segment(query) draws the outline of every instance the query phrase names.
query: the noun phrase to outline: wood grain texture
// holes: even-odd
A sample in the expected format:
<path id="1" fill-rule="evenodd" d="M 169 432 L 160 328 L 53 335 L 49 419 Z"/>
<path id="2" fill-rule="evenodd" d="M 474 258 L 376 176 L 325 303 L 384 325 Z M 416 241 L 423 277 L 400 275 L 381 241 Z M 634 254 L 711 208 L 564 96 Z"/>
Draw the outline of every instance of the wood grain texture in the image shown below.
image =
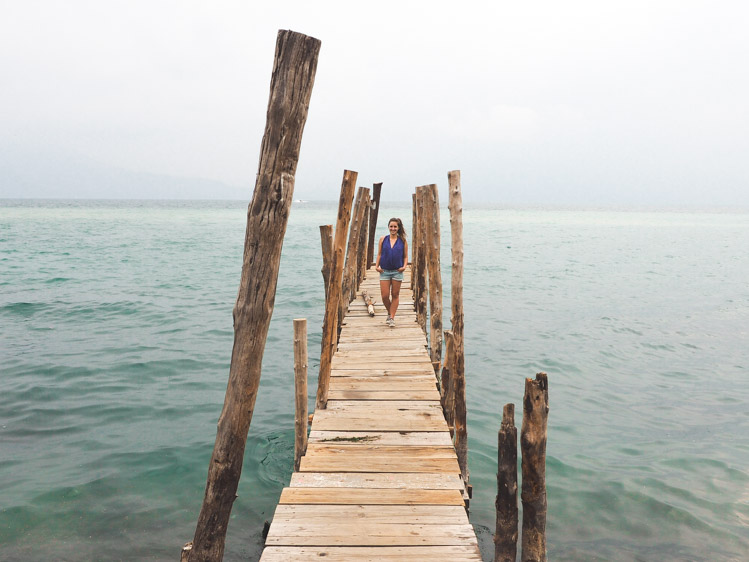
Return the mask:
<path id="1" fill-rule="evenodd" d="M 320 47 L 320 40 L 287 30 L 278 31 L 264 136 L 262 142 L 254 192 L 248 210 L 242 269 L 237 300 L 233 311 L 234 337 L 225 402 L 219 419 L 215 444 L 210 460 L 203 504 L 198 519 L 192 546 L 187 555 L 189 561 L 222 560 L 226 532 L 241 472 L 247 435 L 250 426 L 260 379 L 263 353 L 275 299 L 281 250 L 293 197 L 295 177 L 303 133 L 315 77 Z"/>
<path id="2" fill-rule="evenodd" d="M 344 263 L 346 238 L 355 186 L 358 176 L 357 172 L 345 170 L 343 175 L 334 240 L 334 250 L 331 262 L 331 275 L 328 295 L 326 302 L 322 333 L 321 353 L 319 366 L 318 385 L 316 400 L 316 408 L 324 409 L 326 405 L 332 360 L 337 342 L 338 320 L 338 304 L 341 298 L 341 285 Z"/>

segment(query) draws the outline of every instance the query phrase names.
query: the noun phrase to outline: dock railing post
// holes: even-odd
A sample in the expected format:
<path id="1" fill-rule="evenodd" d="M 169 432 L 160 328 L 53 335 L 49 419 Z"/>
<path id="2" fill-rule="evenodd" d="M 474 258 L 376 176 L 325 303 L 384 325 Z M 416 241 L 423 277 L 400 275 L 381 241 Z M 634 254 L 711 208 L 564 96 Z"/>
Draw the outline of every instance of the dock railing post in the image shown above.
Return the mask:
<path id="1" fill-rule="evenodd" d="M 223 557 L 226 533 L 241 474 L 247 437 L 254 409 L 261 373 L 262 359 L 275 299 L 282 246 L 293 196 L 295 177 L 303 133 L 316 72 L 320 43 L 317 39 L 287 30 L 279 30 L 277 38 L 267 114 L 254 192 L 248 210 L 242 269 L 237 300 L 233 310 L 234 326 L 234 339 L 225 401 L 219 418 L 214 448 L 210 458 L 205 493 L 192 542 L 182 548 L 181 559 L 191 561 L 219 561 Z"/>
<path id="2" fill-rule="evenodd" d="M 454 409 L 455 405 L 453 392 L 454 388 L 452 373 L 454 360 L 454 338 L 451 330 L 444 330 L 445 352 L 441 376 L 440 387 L 443 412 L 452 437 L 454 434 Z"/>
<path id="3" fill-rule="evenodd" d="M 330 271 L 333 249 L 333 229 L 332 225 L 319 225 L 321 241 L 323 263 L 321 271 L 324 281 L 325 296 L 327 300 L 328 295 L 330 278 Z"/>
<path id="4" fill-rule="evenodd" d="M 451 234 L 451 254 L 452 258 L 451 279 L 451 301 L 453 344 L 454 357 L 452 361 L 451 382 L 454 388 L 453 395 L 455 402 L 454 409 L 455 445 L 459 463 L 464 480 L 468 485 L 469 475 L 467 464 L 467 415 L 464 346 L 463 276 L 463 238 L 462 215 L 462 199 L 460 179 L 460 171 L 455 170 L 448 173 L 449 193 L 449 200 L 448 207 L 450 212 Z"/>
<path id="5" fill-rule="evenodd" d="M 431 184 L 425 188 L 425 209 L 427 263 L 429 282 L 429 296 L 430 330 L 429 337 L 432 363 L 435 370 L 435 374 L 439 373 L 442 353 L 442 284 L 440 264 L 440 212 L 437 185 Z"/>
<path id="6" fill-rule="evenodd" d="M 352 299 L 352 291 L 355 295 L 356 273 L 358 259 L 356 255 L 359 242 L 359 235 L 361 224 L 362 210 L 362 205 L 366 188 L 360 187 L 357 191 L 352 213 L 350 231 L 348 241 L 343 275 L 342 288 L 342 297 L 339 302 L 339 324 L 344 320 L 348 306 Z"/>
<path id="7" fill-rule="evenodd" d="M 428 276 L 426 261 L 426 236 L 425 231 L 426 227 L 425 206 L 425 186 L 416 187 L 417 219 L 417 225 L 415 229 L 419 236 L 415 238 L 417 250 L 416 257 L 416 267 L 417 277 L 416 284 L 418 288 L 418 298 L 416 302 L 416 306 L 417 320 L 425 335 L 428 333 L 426 320 L 427 308 L 427 274 Z"/>
<path id="8" fill-rule="evenodd" d="M 494 539 L 495 549 L 494 562 L 515 562 L 517 553 L 518 525 L 517 482 L 517 429 L 514 423 L 514 404 L 509 403 L 504 406 L 501 426 L 498 432 L 498 457 L 496 509 L 496 529 Z"/>
<path id="9" fill-rule="evenodd" d="M 308 408 L 307 375 L 308 362 L 307 341 L 307 319 L 293 319 L 294 345 L 294 369 L 295 391 L 295 439 L 294 462 L 294 471 L 298 471 L 301 457 L 305 454 L 307 446 Z"/>
<path id="10" fill-rule="evenodd" d="M 376 228 L 380 203 L 380 197 L 382 185 L 382 182 L 373 184 L 369 214 L 368 240 L 367 257 L 367 269 L 375 263 L 376 233 Z"/>
<path id="11" fill-rule="evenodd" d="M 411 241 L 411 286 L 413 298 L 413 307 L 415 312 L 417 308 L 418 290 L 416 282 L 417 273 L 416 260 L 417 249 L 418 245 L 417 210 L 416 193 L 412 194 L 412 218 Z"/>
<path id="12" fill-rule="evenodd" d="M 380 202 L 380 198 L 382 183 L 373 183 L 373 188 L 369 212 L 368 240 L 367 257 L 367 269 L 375 264 L 375 256 L 374 258 L 376 243 L 376 229 Z"/>
<path id="13" fill-rule="evenodd" d="M 364 200 L 362 202 L 362 223 L 360 229 L 357 253 L 357 267 L 356 286 L 353 292 L 352 300 L 356 298 L 356 294 L 362 282 L 366 275 L 367 244 L 369 215 L 369 211 L 371 203 L 369 191 L 366 188 Z"/>
<path id="14" fill-rule="evenodd" d="M 320 360 L 316 401 L 316 408 L 324 409 L 326 407 L 332 358 L 337 341 L 338 319 L 339 302 L 341 298 L 342 289 L 341 285 L 344 262 L 346 240 L 356 182 L 358 176 L 357 172 L 345 170 L 343 175 L 334 240 L 334 250 L 331 262 L 331 274 L 328 297 L 326 301 L 325 313 L 322 332 L 322 345 Z"/>
<path id="15" fill-rule="evenodd" d="M 548 380 L 546 373 L 538 373 L 535 380 L 526 377 L 523 405 L 523 416 L 521 430 L 522 502 L 523 508 L 521 561 L 526 562 L 543 562 L 547 560 L 545 531 L 546 525 L 547 500 L 545 476 L 548 413 L 549 409 Z"/>

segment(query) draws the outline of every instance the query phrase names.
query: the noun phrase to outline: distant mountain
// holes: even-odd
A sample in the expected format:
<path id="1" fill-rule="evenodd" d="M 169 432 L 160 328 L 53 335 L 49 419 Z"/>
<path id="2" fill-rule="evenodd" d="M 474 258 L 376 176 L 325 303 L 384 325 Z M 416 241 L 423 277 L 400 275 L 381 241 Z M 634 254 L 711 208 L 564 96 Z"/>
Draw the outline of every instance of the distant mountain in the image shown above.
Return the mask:
<path id="1" fill-rule="evenodd" d="M 228 185 L 219 181 L 196 178 L 186 178 L 135 171 L 110 166 L 81 156 L 50 150 L 13 147 L 1 147 L 0 152 L 0 198 L 71 198 L 134 199 L 250 199 L 253 188 Z"/>

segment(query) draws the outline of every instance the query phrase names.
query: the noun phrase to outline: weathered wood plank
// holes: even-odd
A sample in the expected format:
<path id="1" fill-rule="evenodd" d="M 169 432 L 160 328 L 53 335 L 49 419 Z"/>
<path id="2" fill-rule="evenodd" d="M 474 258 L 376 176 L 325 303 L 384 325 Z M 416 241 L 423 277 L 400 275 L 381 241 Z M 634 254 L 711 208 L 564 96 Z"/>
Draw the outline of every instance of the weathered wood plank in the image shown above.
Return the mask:
<path id="1" fill-rule="evenodd" d="M 317 561 L 323 559 L 329 562 L 391 562 L 407 560 L 428 560 L 432 562 L 457 562 L 480 561 L 481 557 L 477 545 L 441 545 L 439 546 L 345 547 L 309 546 L 305 547 L 279 546 L 270 546 L 265 549 L 261 558 L 261 562 L 294 562 Z"/>
<path id="2" fill-rule="evenodd" d="M 386 445 L 425 445 L 453 447 L 448 433 L 442 432 L 351 432 L 320 431 L 312 430 L 309 436 L 309 443 L 323 443 L 327 442 L 338 443 L 362 443 Z"/>
<path id="3" fill-rule="evenodd" d="M 266 541 L 267 545 L 332 545 L 351 546 L 355 545 L 368 546 L 401 544 L 399 545 L 438 545 L 463 544 L 476 538 L 472 525 L 399 525 L 356 522 L 332 528 L 324 523 L 314 525 L 272 524 Z"/>
<path id="4" fill-rule="evenodd" d="M 385 488 L 436 489 L 452 489 L 462 491 L 465 485 L 457 473 L 403 473 L 383 472 L 353 473 L 331 472 L 295 472 L 291 478 L 290 487 L 315 487 L 338 488 L 342 487 L 353 488 Z"/>
<path id="5" fill-rule="evenodd" d="M 340 456 L 355 458 L 376 455 L 383 457 L 398 457 L 405 456 L 425 458 L 456 458 L 455 452 L 452 447 L 409 445 L 387 445 L 363 443 L 348 444 L 336 442 L 334 443 L 316 443 L 308 444 L 307 456 L 316 456 L 323 455 L 331 457 Z"/>
<path id="6" fill-rule="evenodd" d="M 278 504 L 288 504 L 365 505 L 443 505 L 464 506 L 462 496 L 458 490 L 400 489 L 368 489 L 346 488 L 283 488 Z"/>
<path id="7" fill-rule="evenodd" d="M 372 523 L 413 524 L 468 524 L 468 518 L 463 506 L 445 505 L 320 505 L 298 504 L 278 504 L 273 519 L 274 523 L 301 523 L 308 522 L 312 524 L 323 522 L 331 525 L 348 524 L 353 520 L 362 520 Z"/>
<path id="8" fill-rule="evenodd" d="M 457 458 L 425 458 L 402 455 L 397 457 L 385 457 L 375 458 L 351 455 L 307 455 L 301 459 L 300 471 L 321 472 L 370 472 L 374 471 L 405 472 L 459 473 Z"/>
<path id="9" fill-rule="evenodd" d="M 435 396 L 439 397 L 439 393 L 435 388 L 428 390 L 381 391 L 341 390 L 335 390 L 331 389 L 329 392 L 329 405 L 335 400 L 358 400 L 387 401 L 396 398 L 418 401 L 431 401 L 435 400 Z"/>

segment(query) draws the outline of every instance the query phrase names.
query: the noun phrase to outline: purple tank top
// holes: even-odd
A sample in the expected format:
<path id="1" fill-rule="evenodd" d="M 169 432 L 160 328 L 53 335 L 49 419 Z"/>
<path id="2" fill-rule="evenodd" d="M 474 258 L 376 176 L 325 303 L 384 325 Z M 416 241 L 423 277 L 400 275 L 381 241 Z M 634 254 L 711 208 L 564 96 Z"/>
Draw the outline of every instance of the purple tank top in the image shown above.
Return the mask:
<path id="1" fill-rule="evenodd" d="M 403 267 L 404 244 L 400 237 L 397 238 L 393 247 L 391 249 L 389 236 L 387 236 L 383 239 L 379 266 L 385 270 L 396 270 Z"/>

